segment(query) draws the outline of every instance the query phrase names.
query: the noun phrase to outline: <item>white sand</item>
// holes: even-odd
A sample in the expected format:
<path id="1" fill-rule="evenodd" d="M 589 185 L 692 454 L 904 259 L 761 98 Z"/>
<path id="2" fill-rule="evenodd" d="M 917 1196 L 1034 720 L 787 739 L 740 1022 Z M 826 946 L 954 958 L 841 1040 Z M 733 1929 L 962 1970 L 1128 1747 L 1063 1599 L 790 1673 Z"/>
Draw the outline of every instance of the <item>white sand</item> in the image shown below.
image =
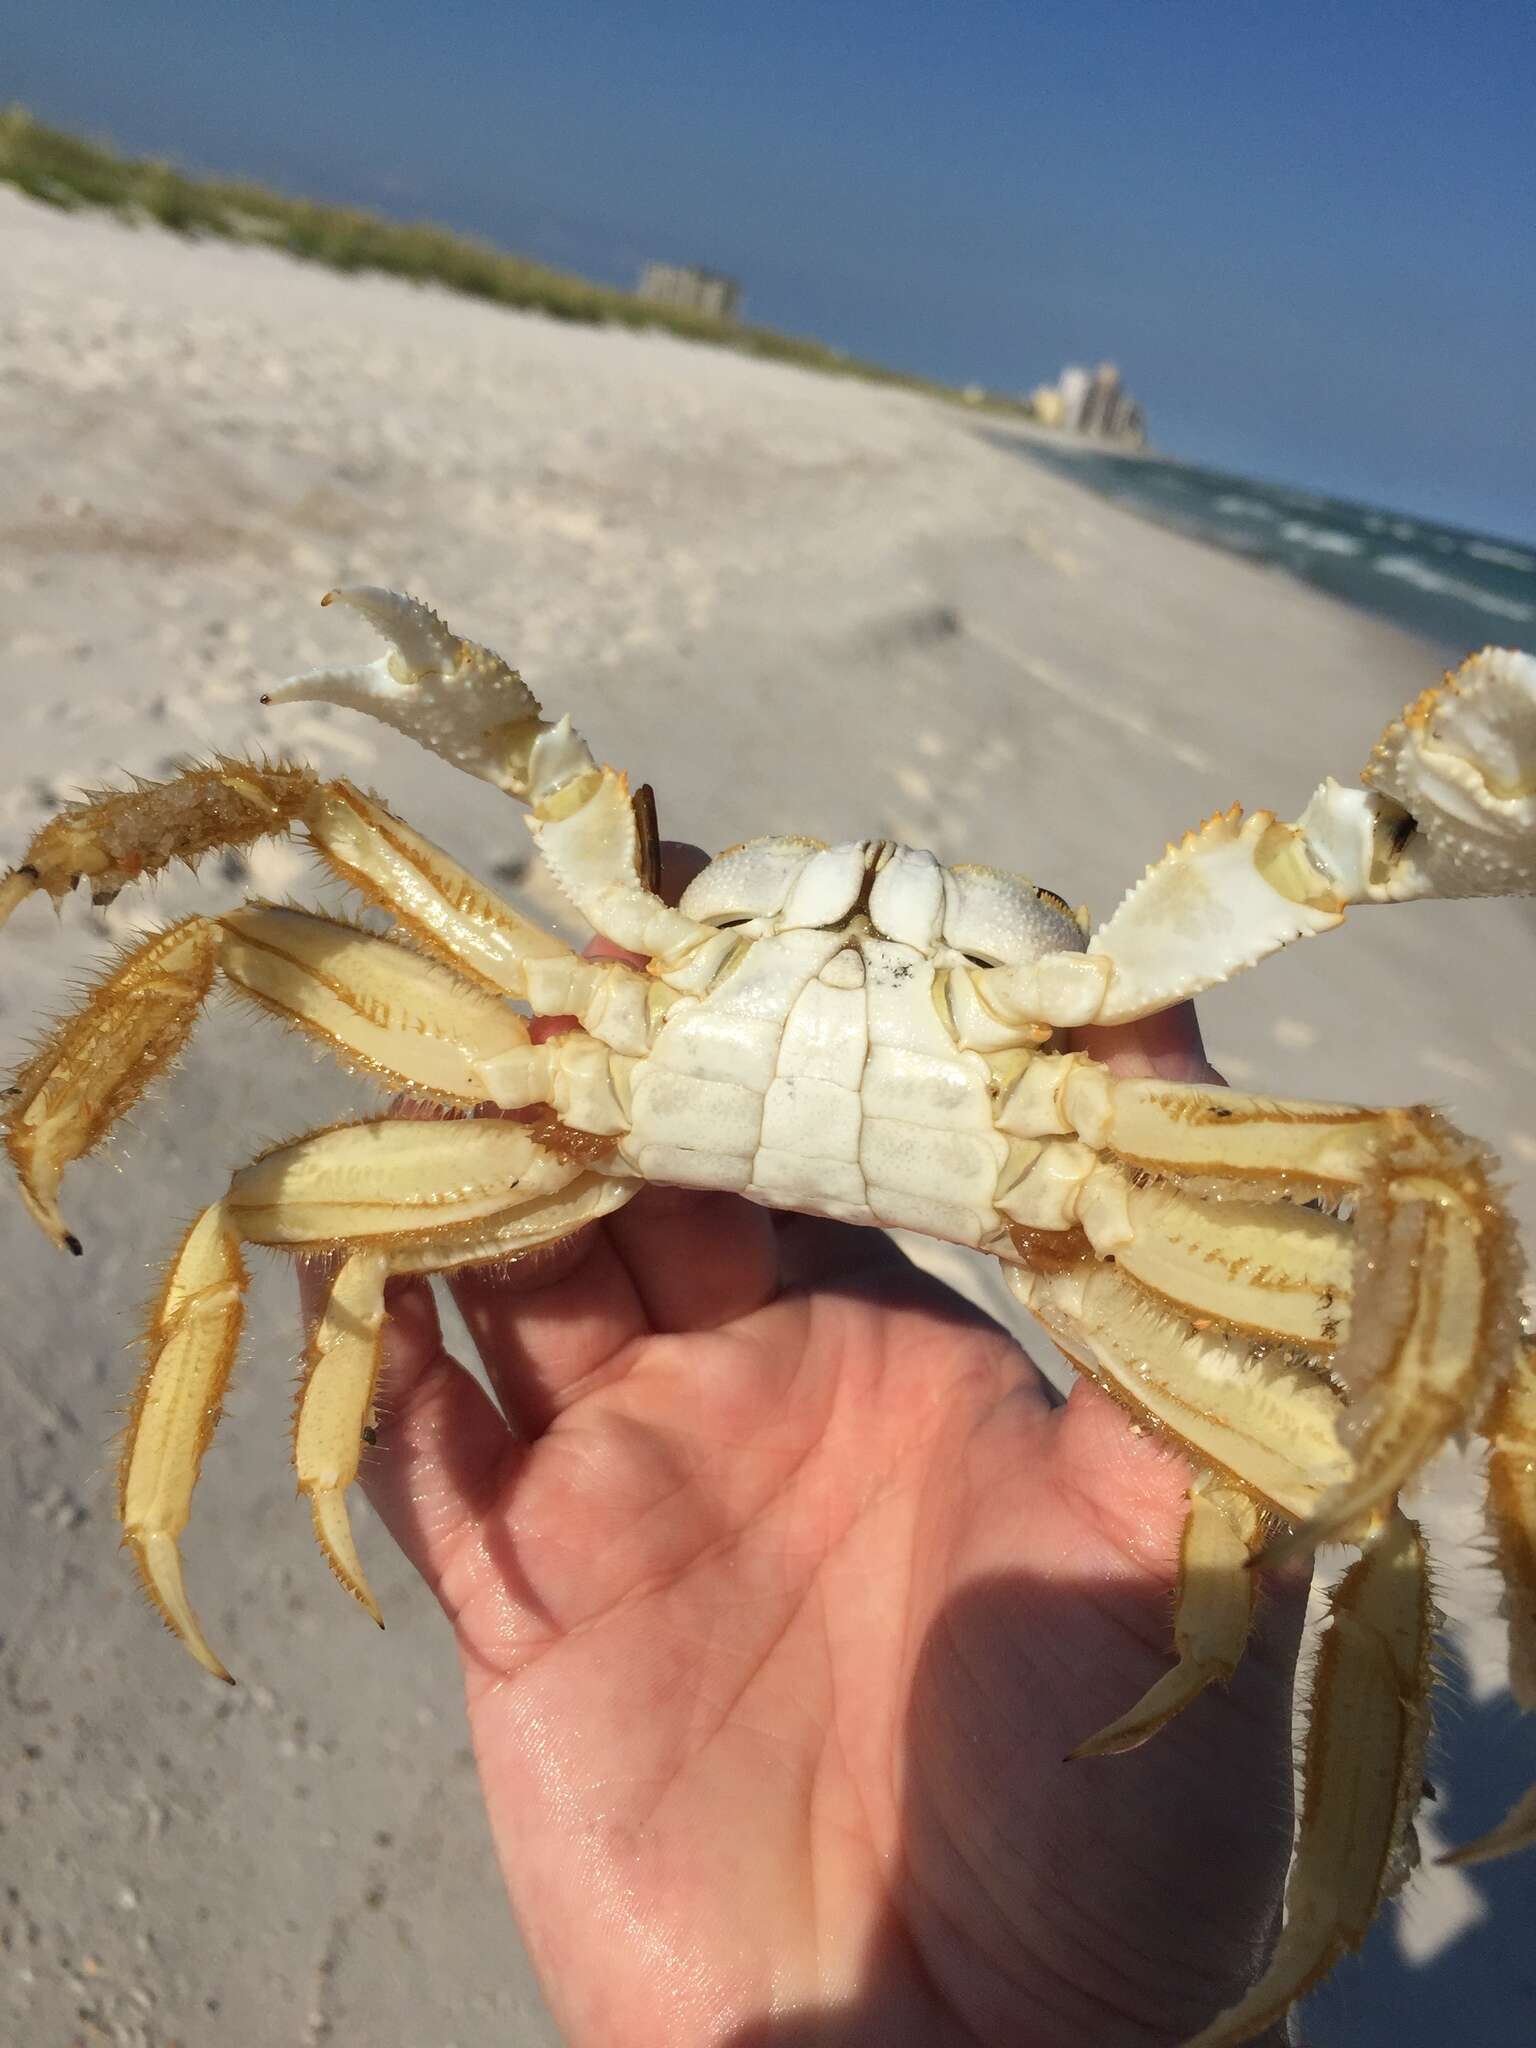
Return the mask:
<path id="1" fill-rule="evenodd" d="M 1436 673 L 1437 652 L 1289 583 L 1144 526 L 980 438 L 967 418 L 925 401 L 646 337 L 573 328 L 378 279 L 344 279 L 270 255 L 54 214 L 0 191 L 0 856 L 13 857 L 63 791 L 123 768 L 153 775 L 200 749 L 285 748 L 381 788 L 414 821 L 509 886 L 523 870 L 526 833 L 506 804 L 370 724 L 255 702 L 265 680 L 363 647 L 357 624 L 312 609 L 327 585 L 352 579 L 411 587 L 520 664 L 548 704 L 572 709 L 598 749 L 657 785 L 664 830 L 715 846 L 764 830 L 883 834 L 1014 867 L 1103 912 L 1169 836 L 1235 797 L 1291 815 L 1324 770 L 1351 775 L 1383 722 Z M 245 1369 L 200 1494 L 189 1570 L 210 1631 L 245 1682 L 234 1694 L 201 1679 L 151 1623 L 113 1546 L 110 1435 L 131 1374 L 132 1315 L 179 1222 L 246 1153 L 357 1098 L 288 1042 L 216 1014 L 173 1085 L 108 1156 L 77 1171 L 70 1215 L 90 1251 L 83 1266 L 57 1264 L 8 1198 L 0 1212 L 7 1323 L 0 1351 L 8 1469 L 0 1509 L 7 1573 L 0 1669 L 6 1706 L 0 2035 L 28 2042 L 537 2044 L 553 2039 L 509 1928 L 479 1812 L 445 1632 L 375 1528 L 362 1535 L 391 1629 L 381 1642 L 347 1612 L 314 1550 L 284 1462 L 293 1341 L 285 1274 L 260 1279 Z M 1212 1053 L 1233 1080 L 1302 1095 L 1436 1101 L 1500 1148 L 1526 1219 L 1536 1216 L 1536 1061 L 1528 1028 L 1536 936 L 1528 906 L 1493 904 L 1361 913 L 1348 932 L 1274 962 L 1204 1005 Z M 1536 1987 L 1514 1958 L 1536 1903 L 1530 1864 L 1425 1881 L 1405 1923 L 1410 1966 L 1390 1930 L 1315 2003 L 1316 2043 L 1440 2043 L 1450 2026 L 1488 2048 L 1531 2038 Z M 0 1022 L 5 1057 L 104 943 L 198 902 L 313 887 L 304 861 L 283 847 L 99 913 L 27 906 L 4 935 Z M 1531 1770 L 1531 1743 L 1499 1697 L 1499 1644 L 1484 1623 L 1459 1632 L 1477 1688 L 1436 1774 L 1451 1835 L 1485 1822 Z M 1461 1528 L 1446 1601 L 1473 1618 L 1489 1589 L 1468 1566 L 1466 1473 L 1442 1485 L 1438 1522 Z"/>

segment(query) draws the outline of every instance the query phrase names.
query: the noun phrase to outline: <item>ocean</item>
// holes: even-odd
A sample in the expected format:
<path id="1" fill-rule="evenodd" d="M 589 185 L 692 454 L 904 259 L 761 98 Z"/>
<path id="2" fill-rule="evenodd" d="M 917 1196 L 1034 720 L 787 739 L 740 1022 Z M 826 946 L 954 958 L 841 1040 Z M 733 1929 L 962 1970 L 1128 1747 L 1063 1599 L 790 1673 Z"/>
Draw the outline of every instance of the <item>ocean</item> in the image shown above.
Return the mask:
<path id="1" fill-rule="evenodd" d="M 1317 588 L 1430 640 L 1455 657 L 1490 643 L 1536 648 L 1536 547 L 1350 501 L 1242 478 L 1155 456 L 1122 455 L 1080 447 L 1056 448 L 990 433 L 987 438 L 1111 498 L 1133 512 L 1213 545 L 1286 571 Z"/>

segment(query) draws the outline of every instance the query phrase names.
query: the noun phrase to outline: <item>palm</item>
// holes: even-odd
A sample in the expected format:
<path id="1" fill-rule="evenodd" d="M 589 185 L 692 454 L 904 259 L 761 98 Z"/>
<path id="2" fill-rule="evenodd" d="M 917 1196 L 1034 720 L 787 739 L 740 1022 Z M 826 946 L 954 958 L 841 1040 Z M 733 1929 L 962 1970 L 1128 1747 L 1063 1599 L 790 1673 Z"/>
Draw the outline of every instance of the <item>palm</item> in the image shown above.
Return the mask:
<path id="1" fill-rule="evenodd" d="M 1128 1704 L 1168 1658 L 1169 1596 L 1187 1474 L 1086 1388 L 1062 1411 L 1002 1333 L 905 1268 L 875 1235 L 798 1222 L 778 1234 L 763 1213 L 726 1198 L 650 1195 L 579 1252 L 508 1280 L 466 1279 L 460 1297 L 514 1434 L 441 1349 L 421 1290 L 398 1301 L 391 1343 L 395 1415 L 371 1484 L 377 1502 L 455 1620 L 488 1807 L 510 1890 L 555 2008 L 573 2043 L 789 2048 L 795 2042 L 1143 2042 L 1180 2039 L 1245 1983 L 1271 1921 L 1288 1844 L 1286 1762 L 1294 1601 L 1279 1602 L 1230 1694 L 1203 1701 L 1138 1757 L 1065 1765 L 1065 1752 Z"/>

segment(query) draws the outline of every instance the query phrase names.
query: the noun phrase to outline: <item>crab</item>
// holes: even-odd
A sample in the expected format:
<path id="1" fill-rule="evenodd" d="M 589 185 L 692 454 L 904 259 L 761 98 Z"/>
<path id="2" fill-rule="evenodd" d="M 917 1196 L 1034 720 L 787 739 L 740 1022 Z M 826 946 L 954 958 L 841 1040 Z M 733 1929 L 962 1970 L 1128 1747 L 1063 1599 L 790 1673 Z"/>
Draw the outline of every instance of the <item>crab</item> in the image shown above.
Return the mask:
<path id="1" fill-rule="evenodd" d="M 17 1075 L 5 1112 L 7 1143 L 27 1209 L 57 1247 L 80 1253 L 58 1205 L 63 1169 L 95 1146 L 183 1046 L 217 979 L 381 1082 L 449 1112 L 429 1121 L 387 1115 L 312 1133 L 263 1153 L 189 1227 L 153 1307 L 119 1470 L 124 1538 L 159 1614 L 207 1671 L 228 1678 L 189 1604 L 178 1545 L 240 1335 L 246 1243 L 340 1257 L 298 1395 L 293 1455 L 321 1547 L 341 1584 L 378 1620 L 344 1502 L 369 1437 L 387 1280 L 515 1257 L 615 1211 L 649 1181 L 727 1190 L 775 1207 L 920 1232 L 989 1253 L 1074 1366 L 1192 1460 L 1170 1670 L 1078 1756 L 1132 1750 L 1239 1663 L 1260 1566 L 1337 1539 L 1357 1546 L 1320 1649 L 1284 1933 L 1254 1990 L 1198 2036 L 1199 2048 L 1244 2041 L 1275 2021 L 1364 1931 L 1413 1864 L 1434 1621 L 1423 1537 L 1397 1498 L 1452 1434 L 1472 1427 L 1489 1442 L 1489 1510 L 1505 1582 L 1515 1697 L 1536 1708 L 1536 1350 L 1520 1330 L 1520 1256 L 1487 1150 L 1432 1111 L 1307 1103 L 1110 1073 L 1063 1034 L 1150 1016 L 1341 920 L 1350 904 L 1536 891 L 1536 659 L 1489 648 L 1419 698 L 1384 734 L 1356 790 L 1326 779 L 1295 822 L 1232 808 L 1168 847 L 1102 927 L 1021 877 L 879 840 L 754 839 L 717 856 L 672 906 L 657 891 L 654 804 L 541 707 L 515 670 L 411 597 L 362 587 L 329 593 L 378 629 L 391 651 L 369 664 L 300 675 L 266 701 L 322 700 L 377 717 L 523 802 L 540 853 L 584 919 L 629 959 L 588 959 L 528 920 L 366 793 L 293 764 L 223 760 L 77 803 L 50 821 L 0 887 L 0 922 L 34 892 L 58 900 L 83 879 L 99 904 L 178 860 L 301 831 L 327 868 L 394 923 L 390 933 L 259 901 L 157 930 L 123 957 Z M 1461 1856 L 1490 1856 L 1536 1842 L 1536 1791 Z M 528 1015 L 576 1024 L 535 1043 Z"/>

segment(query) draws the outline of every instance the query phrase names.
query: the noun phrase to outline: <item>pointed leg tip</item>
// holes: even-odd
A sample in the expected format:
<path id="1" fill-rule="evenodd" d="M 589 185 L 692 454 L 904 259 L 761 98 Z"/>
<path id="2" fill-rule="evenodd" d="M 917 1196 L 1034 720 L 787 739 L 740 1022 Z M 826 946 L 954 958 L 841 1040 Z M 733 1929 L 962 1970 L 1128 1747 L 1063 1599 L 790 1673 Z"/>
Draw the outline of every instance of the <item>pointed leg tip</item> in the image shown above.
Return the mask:
<path id="1" fill-rule="evenodd" d="M 124 1543 L 134 1557 L 144 1589 L 165 1623 L 201 1667 L 223 1683 L 234 1685 L 234 1678 L 209 1644 L 186 1595 L 178 1549 L 174 1537 L 165 1532 L 125 1531 Z"/>
<path id="2" fill-rule="evenodd" d="M 1077 1745 L 1064 1760 L 1070 1763 L 1125 1754 L 1139 1747 L 1153 1735 L 1162 1724 L 1162 1719 L 1147 1723 L 1128 1717 L 1107 1726 Z"/>
<path id="3" fill-rule="evenodd" d="M 36 1195 L 23 1178 L 19 1183 L 19 1192 L 28 1211 L 55 1249 L 66 1252 L 76 1257 L 83 1256 L 83 1242 L 66 1227 L 56 1201 Z"/>
<path id="4" fill-rule="evenodd" d="M 382 1631 L 384 1625 L 381 1611 L 368 1583 L 353 1537 L 343 1494 L 335 1489 L 318 1487 L 309 1495 L 316 1536 L 327 1562 L 338 1581 Z"/>

